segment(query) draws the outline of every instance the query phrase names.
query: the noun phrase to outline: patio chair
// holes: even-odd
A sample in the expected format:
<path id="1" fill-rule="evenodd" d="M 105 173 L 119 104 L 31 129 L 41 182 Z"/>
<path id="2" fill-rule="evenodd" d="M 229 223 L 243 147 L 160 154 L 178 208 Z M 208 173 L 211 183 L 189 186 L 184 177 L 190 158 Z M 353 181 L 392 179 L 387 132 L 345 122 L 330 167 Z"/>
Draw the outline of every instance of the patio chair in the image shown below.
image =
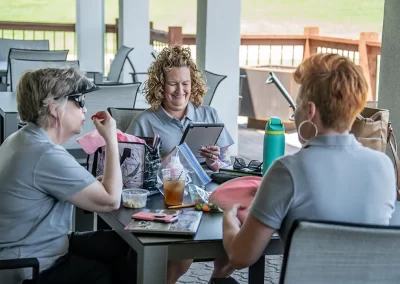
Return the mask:
<path id="1" fill-rule="evenodd" d="M 114 119 L 115 119 L 117 128 L 123 132 L 125 132 L 129 126 L 132 121 L 134 117 L 146 109 L 121 108 L 108 107 L 107 110 Z"/>
<path id="2" fill-rule="evenodd" d="M 9 53 L 9 50 L 12 48 L 22 49 L 37 50 L 49 50 L 49 40 L 24 40 L 4 39 L 0 39 L 0 61 L 7 61 Z"/>
<path id="3" fill-rule="evenodd" d="M 346 284 L 361 283 L 366 284 L 379 283 L 392 284 L 399 283 L 400 275 L 400 227 L 379 226 L 319 221 L 305 221 L 297 220 L 291 228 L 286 244 L 280 280 L 281 284 L 291 283 L 306 284 L 320 283 L 329 284 L 339 283 Z"/>
<path id="4" fill-rule="evenodd" d="M 88 76 L 93 78 L 95 83 L 98 84 L 112 84 L 119 83 L 121 76 L 122 71 L 126 60 L 127 60 L 133 70 L 133 68 L 132 64 L 128 57 L 129 53 L 134 49 L 123 45 L 118 49 L 118 50 L 111 64 L 109 73 L 108 73 L 107 77 L 103 77 L 103 74 L 96 72 L 89 72 L 91 71 L 85 72 L 89 75 Z"/>
<path id="5" fill-rule="evenodd" d="M 10 59 L 29 60 L 55 61 L 66 61 L 69 50 L 45 50 L 23 49 L 11 48 L 8 55 L 7 74 L 8 74 L 7 79 L 7 84 L 10 80 Z"/>
<path id="6" fill-rule="evenodd" d="M 156 58 L 158 54 L 154 49 L 152 45 L 150 45 L 145 47 L 140 50 L 136 49 L 128 55 L 132 64 L 133 72 L 131 73 L 133 82 L 143 82 L 147 81 L 148 77 L 148 69 L 152 63 Z"/>
<path id="7" fill-rule="evenodd" d="M 96 84 L 100 88 L 99 91 L 94 92 L 92 96 L 86 96 L 86 102 L 91 102 L 92 98 L 96 100 L 96 105 L 101 105 L 102 109 L 104 109 L 107 107 L 125 107 L 134 106 L 136 99 L 141 83 L 125 83 L 127 84 L 119 83 L 112 84 Z M 101 102 L 96 99 L 96 97 L 100 97 L 102 101 Z"/>
<path id="8" fill-rule="evenodd" d="M 227 76 L 223 75 L 216 74 L 205 70 L 204 72 L 208 89 L 206 94 L 203 98 L 203 105 L 210 106 L 214 96 L 216 90 L 219 85 Z"/>
<path id="9" fill-rule="evenodd" d="M 32 60 L 28 60 L 10 59 L 10 90 L 15 91 L 16 86 L 23 72 L 27 70 L 36 70 L 42 68 L 58 68 L 75 67 L 79 68 L 79 61 L 50 61 Z"/>
<path id="10" fill-rule="evenodd" d="M 22 284 L 36 284 L 38 280 L 39 272 L 39 262 L 37 258 L 24 258 L 20 259 L 16 259 L 0 260 L 0 270 L 18 269 L 23 268 L 32 268 L 32 279 L 28 279 L 23 281 Z M 13 283 L 7 283 L 10 284 L 15 284 Z"/>

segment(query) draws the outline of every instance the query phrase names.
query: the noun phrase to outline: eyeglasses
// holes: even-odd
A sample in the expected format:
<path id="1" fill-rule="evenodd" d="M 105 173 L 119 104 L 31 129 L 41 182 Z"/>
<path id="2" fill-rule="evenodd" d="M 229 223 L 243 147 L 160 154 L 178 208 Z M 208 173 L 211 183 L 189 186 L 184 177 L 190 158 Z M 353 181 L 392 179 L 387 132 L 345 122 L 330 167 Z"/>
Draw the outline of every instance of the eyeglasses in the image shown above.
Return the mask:
<path id="1" fill-rule="evenodd" d="M 263 164 L 261 161 L 257 160 L 251 160 L 247 165 L 243 158 L 235 158 L 235 161 L 233 165 L 233 169 L 237 170 L 248 169 L 254 171 L 261 171 L 262 165 Z"/>
<path id="2" fill-rule="evenodd" d="M 79 106 L 80 108 L 84 108 L 85 106 L 85 95 L 81 94 L 76 95 L 76 94 L 68 96 L 67 97 L 68 100 L 76 102 Z"/>
<path id="3" fill-rule="evenodd" d="M 59 99 L 65 97 L 67 97 L 67 99 L 76 102 L 79 106 L 80 108 L 84 108 L 85 106 L 85 94 L 88 93 L 99 90 L 99 87 L 95 85 L 90 88 L 86 89 L 82 88 L 84 87 L 79 88 L 78 92 L 74 92 L 62 97 L 56 98 Z"/>

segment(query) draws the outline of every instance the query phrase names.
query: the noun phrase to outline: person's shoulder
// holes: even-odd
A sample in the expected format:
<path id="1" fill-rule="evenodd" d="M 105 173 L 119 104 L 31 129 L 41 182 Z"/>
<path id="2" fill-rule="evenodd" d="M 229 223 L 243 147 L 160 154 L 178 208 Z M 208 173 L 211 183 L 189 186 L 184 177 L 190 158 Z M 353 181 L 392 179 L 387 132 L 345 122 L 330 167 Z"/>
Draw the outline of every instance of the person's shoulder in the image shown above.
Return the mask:
<path id="1" fill-rule="evenodd" d="M 134 116 L 133 121 L 138 122 L 140 122 L 149 120 L 155 116 L 155 112 L 150 108 L 143 110 Z"/>
<path id="2" fill-rule="evenodd" d="M 365 159 L 365 163 L 374 163 L 378 167 L 377 163 L 380 163 L 381 167 L 382 166 L 394 167 L 392 161 L 387 154 L 364 146 L 360 146 L 359 150 L 360 152 L 359 157 L 363 159 Z"/>
<path id="3" fill-rule="evenodd" d="M 196 111 L 205 115 L 208 115 L 213 117 L 217 117 L 217 110 L 214 108 L 210 106 L 200 105 L 200 106 L 196 108 Z"/>

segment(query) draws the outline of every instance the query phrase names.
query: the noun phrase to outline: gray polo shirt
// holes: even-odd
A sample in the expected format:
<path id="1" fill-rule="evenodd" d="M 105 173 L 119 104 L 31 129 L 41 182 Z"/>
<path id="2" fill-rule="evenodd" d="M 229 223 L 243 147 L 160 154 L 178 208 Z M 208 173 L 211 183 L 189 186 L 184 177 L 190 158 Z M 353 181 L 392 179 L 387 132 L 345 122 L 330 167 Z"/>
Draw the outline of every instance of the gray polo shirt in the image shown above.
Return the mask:
<path id="1" fill-rule="evenodd" d="M 66 199 L 94 182 L 95 178 L 84 168 L 61 146 L 54 144 L 50 138 L 44 130 L 31 122 L 27 125 L 6 139 L 0 148 L 0 259 L 35 257 L 39 258 L 41 270 L 46 269 L 59 257 L 67 253 L 69 241 L 68 236 L 72 218 L 72 205 L 68 203 Z M 0 271 L 0 280 L 8 279 L 3 283 L 17 283 L 31 273 L 31 269 L 19 270 Z"/>
<path id="2" fill-rule="evenodd" d="M 197 109 L 190 101 L 187 107 L 186 114 L 182 120 L 179 120 L 168 114 L 162 106 L 155 112 L 150 109 L 145 110 L 134 118 L 126 132 L 135 136 L 152 137 L 156 134 L 159 134 L 162 141 L 162 148 L 161 153 L 162 157 L 166 156 L 176 145 L 178 145 L 188 124 L 197 122 L 208 123 L 221 123 L 216 110 L 209 106 L 199 106 Z M 220 148 L 233 145 L 234 141 L 225 126 L 216 144 Z"/>
<path id="3" fill-rule="evenodd" d="M 383 153 L 364 147 L 355 139 L 353 134 L 347 135 L 330 135 L 318 136 L 308 141 L 300 151 L 293 155 L 283 157 L 273 163 L 264 177 L 254 200 L 250 208 L 250 213 L 262 223 L 272 228 L 279 230 L 282 237 L 285 241 L 293 221 L 300 218 L 382 225 L 388 225 L 394 210 L 396 198 L 396 182 L 393 164 L 388 156 Z"/>

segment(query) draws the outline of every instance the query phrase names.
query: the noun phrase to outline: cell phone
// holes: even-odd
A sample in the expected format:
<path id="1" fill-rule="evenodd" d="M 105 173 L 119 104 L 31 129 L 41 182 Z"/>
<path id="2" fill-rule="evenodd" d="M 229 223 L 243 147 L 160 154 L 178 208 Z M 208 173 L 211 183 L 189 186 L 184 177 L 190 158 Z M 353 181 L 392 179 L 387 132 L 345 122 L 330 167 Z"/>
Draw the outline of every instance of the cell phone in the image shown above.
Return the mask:
<path id="1" fill-rule="evenodd" d="M 133 219 L 159 222 L 170 223 L 176 221 L 180 212 L 179 210 L 161 210 L 158 212 L 147 212 L 143 211 L 138 213 L 133 214 L 132 217 Z"/>

